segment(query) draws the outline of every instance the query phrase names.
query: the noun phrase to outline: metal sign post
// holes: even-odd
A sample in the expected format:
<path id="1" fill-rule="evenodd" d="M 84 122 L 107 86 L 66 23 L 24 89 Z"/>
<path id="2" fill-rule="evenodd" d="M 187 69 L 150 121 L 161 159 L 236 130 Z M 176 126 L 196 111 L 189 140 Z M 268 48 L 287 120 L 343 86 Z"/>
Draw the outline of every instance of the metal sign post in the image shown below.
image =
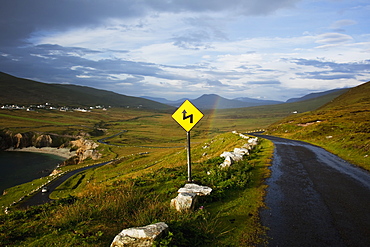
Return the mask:
<path id="1" fill-rule="evenodd" d="M 191 165 L 190 139 L 190 131 L 202 118 L 204 116 L 203 113 L 198 110 L 190 101 L 186 100 L 175 112 L 172 116 L 172 117 L 180 126 L 184 128 L 184 129 L 187 133 L 187 154 L 188 176 L 188 182 L 192 182 Z"/>
<path id="2" fill-rule="evenodd" d="M 191 165 L 191 159 L 190 142 L 190 132 L 191 131 L 187 132 L 187 157 L 188 173 L 188 182 L 192 182 L 192 178 Z"/>

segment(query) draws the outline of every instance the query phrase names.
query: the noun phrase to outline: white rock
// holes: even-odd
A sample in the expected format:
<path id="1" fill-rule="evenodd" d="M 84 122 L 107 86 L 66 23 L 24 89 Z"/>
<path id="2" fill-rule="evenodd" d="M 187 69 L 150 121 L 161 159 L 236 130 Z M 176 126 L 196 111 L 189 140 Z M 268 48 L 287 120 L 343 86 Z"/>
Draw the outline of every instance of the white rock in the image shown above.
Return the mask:
<path id="1" fill-rule="evenodd" d="M 231 152 L 224 152 L 219 156 L 222 157 L 226 158 L 227 156 L 231 156 L 229 157 L 233 156 L 233 153 Z"/>
<path id="2" fill-rule="evenodd" d="M 249 139 L 249 136 L 247 136 L 243 134 L 240 133 L 239 136 L 244 139 Z"/>
<path id="3" fill-rule="evenodd" d="M 223 158 L 227 159 L 225 158 L 229 156 L 232 160 L 234 162 L 235 162 L 239 161 L 243 159 L 243 155 L 232 152 L 224 152 L 219 156 L 221 157 L 225 157 Z"/>
<path id="4" fill-rule="evenodd" d="M 256 137 L 255 138 L 251 138 L 247 141 L 249 142 L 247 143 L 258 142 L 258 138 Z"/>
<path id="5" fill-rule="evenodd" d="M 196 193 L 179 193 L 177 197 L 171 200 L 170 205 L 170 206 L 174 208 L 178 211 L 194 210 L 196 202 L 198 197 Z"/>
<path id="6" fill-rule="evenodd" d="M 212 191 L 213 190 L 209 187 L 205 186 L 201 186 L 197 184 L 189 183 L 184 186 L 184 187 L 179 189 L 178 192 L 179 193 L 194 193 L 198 195 L 199 196 L 204 196 L 209 195 Z"/>
<path id="7" fill-rule="evenodd" d="M 149 225 L 142 227 L 129 228 L 122 231 L 116 236 L 111 244 L 111 247 L 135 246 L 152 246 L 155 240 L 168 230 L 168 225 L 162 221 L 158 223 Z"/>
<path id="8" fill-rule="evenodd" d="M 234 153 L 244 155 L 249 155 L 249 150 L 245 148 L 234 148 Z"/>
<path id="9" fill-rule="evenodd" d="M 251 150 L 252 148 L 253 147 L 249 144 L 247 143 L 243 145 L 242 148 L 247 148 L 245 149 Z"/>
<path id="10" fill-rule="evenodd" d="M 233 163 L 233 162 L 230 156 L 227 156 L 224 161 L 224 162 L 219 165 L 223 168 L 228 167 L 230 167 Z"/>
<path id="11" fill-rule="evenodd" d="M 248 141 L 248 143 L 252 146 L 256 146 L 258 143 L 258 138 L 256 137 L 254 138 L 250 138 Z"/>

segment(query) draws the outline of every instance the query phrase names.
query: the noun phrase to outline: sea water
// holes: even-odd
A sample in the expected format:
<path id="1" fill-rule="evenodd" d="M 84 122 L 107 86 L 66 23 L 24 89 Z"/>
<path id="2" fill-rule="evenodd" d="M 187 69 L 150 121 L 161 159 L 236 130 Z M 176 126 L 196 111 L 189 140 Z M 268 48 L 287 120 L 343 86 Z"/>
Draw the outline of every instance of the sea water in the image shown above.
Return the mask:
<path id="1" fill-rule="evenodd" d="M 0 196 L 4 189 L 18 185 L 24 183 L 29 182 L 35 179 L 47 176 L 56 168 L 58 164 L 65 160 L 65 158 L 53 155 L 40 153 L 24 152 L 18 152 L 14 151 L 8 152 L 4 151 L 0 151 Z"/>

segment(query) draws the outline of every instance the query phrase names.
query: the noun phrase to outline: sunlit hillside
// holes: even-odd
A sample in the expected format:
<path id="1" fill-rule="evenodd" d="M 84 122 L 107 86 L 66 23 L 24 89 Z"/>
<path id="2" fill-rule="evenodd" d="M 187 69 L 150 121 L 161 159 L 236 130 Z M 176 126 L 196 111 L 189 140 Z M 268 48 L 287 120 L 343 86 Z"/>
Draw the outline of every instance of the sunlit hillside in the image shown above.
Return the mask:
<path id="1" fill-rule="evenodd" d="M 323 147 L 332 152 L 347 160 L 370 171 L 370 81 L 351 89 L 347 92 L 314 111 L 290 116 L 270 126 L 268 133 L 289 138 L 308 141 Z"/>

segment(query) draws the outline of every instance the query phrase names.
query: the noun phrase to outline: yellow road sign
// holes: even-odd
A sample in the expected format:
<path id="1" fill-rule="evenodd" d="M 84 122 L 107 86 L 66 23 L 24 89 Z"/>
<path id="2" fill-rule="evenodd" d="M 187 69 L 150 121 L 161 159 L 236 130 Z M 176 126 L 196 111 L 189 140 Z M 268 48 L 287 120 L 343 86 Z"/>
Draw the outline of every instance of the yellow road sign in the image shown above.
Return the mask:
<path id="1" fill-rule="evenodd" d="M 172 118 L 178 123 L 188 132 L 201 120 L 203 116 L 204 116 L 202 112 L 195 107 L 189 100 L 187 100 L 173 113 Z"/>

